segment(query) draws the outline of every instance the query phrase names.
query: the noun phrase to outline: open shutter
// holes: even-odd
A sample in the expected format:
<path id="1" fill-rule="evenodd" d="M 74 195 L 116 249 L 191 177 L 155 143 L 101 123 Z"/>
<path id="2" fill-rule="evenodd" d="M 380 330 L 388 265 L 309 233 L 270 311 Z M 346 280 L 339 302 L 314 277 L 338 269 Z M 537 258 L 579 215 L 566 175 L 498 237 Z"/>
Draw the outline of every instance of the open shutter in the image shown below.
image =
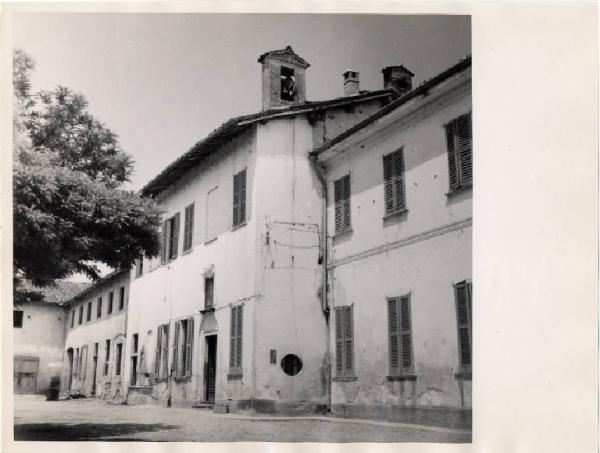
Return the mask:
<path id="1" fill-rule="evenodd" d="M 470 318 L 468 296 L 469 292 L 467 282 L 461 282 L 455 285 L 455 295 L 457 318 L 458 335 L 459 355 L 460 367 L 463 372 L 471 372 L 471 345 L 470 322 Z"/>
<path id="2" fill-rule="evenodd" d="M 402 296 L 399 301 L 400 305 L 400 328 L 401 342 L 402 364 L 401 362 L 402 370 L 402 374 L 411 374 L 413 370 L 412 345 L 411 319 L 410 302 L 410 296 Z"/>
<path id="3" fill-rule="evenodd" d="M 162 226 L 160 250 L 161 252 L 160 256 L 161 264 L 163 264 L 166 262 L 167 248 L 167 240 L 168 220 L 164 220 Z"/>
<path id="4" fill-rule="evenodd" d="M 230 333 L 230 358 L 229 362 L 230 370 L 234 370 L 235 366 L 235 362 L 236 352 L 235 353 L 237 343 L 236 338 L 237 326 L 236 328 L 237 322 L 237 318 L 236 313 L 237 307 L 231 307 L 231 311 L 230 328 L 231 332 Z"/>
<path id="5" fill-rule="evenodd" d="M 169 334 L 169 324 L 165 324 L 167 325 L 163 325 L 163 333 L 161 347 L 161 377 L 168 377 L 168 356 Z"/>
<path id="6" fill-rule="evenodd" d="M 173 232 L 171 236 L 172 240 L 172 246 L 171 244 L 172 250 L 171 259 L 175 259 L 177 257 L 178 253 L 179 229 L 180 231 L 180 214 L 179 212 L 175 214 L 173 224 Z"/>
<path id="7" fill-rule="evenodd" d="M 345 230 L 349 229 L 351 224 L 350 209 L 351 209 L 350 202 L 350 175 L 346 175 L 344 178 L 344 223 L 343 227 Z"/>
<path id="8" fill-rule="evenodd" d="M 240 205 L 239 212 L 239 217 L 240 215 L 239 221 L 240 225 L 246 221 L 246 169 L 239 173 L 239 179 L 240 179 L 238 188 L 239 192 L 239 201 Z"/>
<path id="9" fill-rule="evenodd" d="M 233 181 L 233 217 L 232 222 L 234 226 L 240 225 L 246 221 L 246 168 L 235 175 Z"/>
<path id="10" fill-rule="evenodd" d="M 336 346 L 336 374 L 341 377 L 343 373 L 343 339 L 342 335 L 343 315 L 343 307 L 335 307 L 335 324 Z"/>
<path id="11" fill-rule="evenodd" d="M 188 326 L 186 344 L 186 358 L 185 365 L 186 363 L 185 376 L 191 376 L 192 372 L 192 361 L 193 351 L 194 329 L 194 318 L 189 318 L 187 322 Z"/>
<path id="12" fill-rule="evenodd" d="M 243 305 L 239 305 L 237 312 L 237 334 L 236 357 L 236 366 L 241 373 L 242 367 L 242 349 L 243 327 Z"/>
<path id="13" fill-rule="evenodd" d="M 404 166 L 403 149 L 400 149 L 393 154 L 393 170 L 394 174 L 393 178 L 394 180 L 395 210 L 397 211 L 405 208 L 405 195 Z"/>
<path id="14" fill-rule="evenodd" d="M 467 114 L 460 117 L 455 121 L 456 127 L 456 139 L 457 153 L 460 169 L 460 180 L 461 186 L 467 186 L 472 184 L 472 140 L 471 115 Z"/>
<path id="15" fill-rule="evenodd" d="M 454 135 L 455 135 L 455 121 L 451 121 L 450 123 L 446 125 L 446 136 L 448 155 L 449 177 L 449 186 L 451 190 L 455 189 L 459 187 L 459 183 L 456 150 Z"/>
<path id="16" fill-rule="evenodd" d="M 179 376 L 178 361 L 178 351 L 180 327 L 180 324 L 177 320 L 174 324 L 175 331 L 172 346 L 172 355 L 171 370 L 174 375 Z"/>
<path id="17" fill-rule="evenodd" d="M 398 299 L 388 299 L 388 320 L 389 342 L 390 366 L 390 375 L 400 375 L 400 339 L 398 317 Z"/>
<path id="18" fill-rule="evenodd" d="M 392 179 L 393 174 L 392 170 L 393 166 L 393 162 L 392 158 L 393 154 L 383 155 L 384 190 L 385 206 L 386 214 L 390 214 L 395 210 L 394 201 L 394 187 Z"/>
<path id="19" fill-rule="evenodd" d="M 344 324 L 344 374 L 348 376 L 354 375 L 353 374 L 354 365 L 353 360 L 353 306 L 345 307 Z"/>
<path id="20" fill-rule="evenodd" d="M 334 182 L 335 221 L 335 228 L 336 232 L 342 232 L 350 228 L 351 224 L 351 220 L 350 213 L 351 209 L 350 200 L 350 175 L 345 175 L 344 177 L 340 178 Z"/>

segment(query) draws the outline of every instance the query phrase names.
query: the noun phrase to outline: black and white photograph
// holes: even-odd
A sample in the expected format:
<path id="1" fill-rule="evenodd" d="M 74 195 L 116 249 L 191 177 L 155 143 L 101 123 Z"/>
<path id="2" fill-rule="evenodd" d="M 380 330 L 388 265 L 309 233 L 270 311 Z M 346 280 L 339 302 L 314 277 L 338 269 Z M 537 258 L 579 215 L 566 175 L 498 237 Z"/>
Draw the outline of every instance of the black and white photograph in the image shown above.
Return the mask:
<path id="1" fill-rule="evenodd" d="M 474 62 L 471 14 L 390 14 L 61 12 L 20 11 L 11 17 L 12 103 L 12 276 L 5 268 L 2 279 L 12 281 L 12 388 L 10 392 L 14 442 L 131 442 L 400 443 L 471 444 L 478 418 L 472 395 L 496 388 L 492 380 L 477 380 L 475 363 L 491 359 L 476 342 L 501 332 L 492 325 L 474 335 L 474 312 L 494 310 L 489 287 L 480 289 L 474 267 L 474 204 L 480 179 L 478 161 L 482 148 L 475 130 L 480 112 L 473 104 Z M 491 107 L 482 114 L 488 125 Z"/>

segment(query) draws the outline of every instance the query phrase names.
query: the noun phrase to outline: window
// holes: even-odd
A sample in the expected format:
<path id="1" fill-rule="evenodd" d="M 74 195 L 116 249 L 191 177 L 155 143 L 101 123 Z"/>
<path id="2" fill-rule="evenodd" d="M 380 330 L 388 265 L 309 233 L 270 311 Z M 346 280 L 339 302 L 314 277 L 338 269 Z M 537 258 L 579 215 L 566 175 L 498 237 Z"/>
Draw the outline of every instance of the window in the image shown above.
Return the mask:
<path id="1" fill-rule="evenodd" d="M 135 261 L 135 276 L 136 278 L 142 276 L 143 274 L 143 265 L 144 261 L 143 260 L 143 256 Z"/>
<path id="2" fill-rule="evenodd" d="M 105 360 L 103 374 L 106 376 L 108 374 L 110 359 L 110 348 L 111 344 L 110 340 L 106 340 L 105 347 Z"/>
<path id="3" fill-rule="evenodd" d="M 194 322 L 193 318 L 189 318 L 177 322 L 175 326 L 175 339 L 174 348 L 175 352 L 174 357 L 175 362 L 174 367 L 176 377 L 187 377 L 192 375 L 192 356 L 194 332 Z"/>
<path id="4" fill-rule="evenodd" d="M 205 227 L 206 225 L 206 234 L 205 241 L 207 242 L 212 240 L 216 238 L 218 234 L 220 226 L 220 213 L 218 199 L 218 187 L 215 187 L 207 193 Z"/>
<path id="5" fill-rule="evenodd" d="M 461 373 L 471 373 L 472 369 L 472 318 L 471 314 L 472 298 L 472 287 L 471 282 L 463 281 L 454 285 L 455 302 L 456 306 L 458 335 L 459 365 L 459 369 Z"/>
<path id="6" fill-rule="evenodd" d="M 353 306 L 341 306 L 335 308 L 335 324 L 336 346 L 336 373 L 338 377 L 350 376 L 354 376 L 353 349 Z"/>
<path id="7" fill-rule="evenodd" d="M 121 286 L 123 287 L 120 287 L 119 298 L 119 310 L 123 310 L 124 309 L 125 301 L 125 287 Z"/>
<path id="8" fill-rule="evenodd" d="M 185 208 L 184 221 L 184 231 L 183 250 L 184 252 L 191 249 L 193 244 L 193 237 L 194 215 L 194 202 Z"/>
<path id="9" fill-rule="evenodd" d="M 453 120 L 446 125 L 446 137 L 448 152 L 449 176 L 449 185 L 451 191 L 472 185 L 472 139 L 471 112 Z"/>
<path id="10" fill-rule="evenodd" d="M 72 328 L 74 327 L 75 319 L 75 310 L 74 308 L 71 312 L 71 320 L 70 327 Z"/>
<path id="11" fill-rule="evenodd" d="M 246 169 L 245 169 L 234 175 L 233 182 L 233 228 L 246 222 Z"/>
<path id="12" fill-rule="evenodd" d="M 385 193 L 385 215 L 391 215 L 405 210 L 405 192 L 404 167 L 403 148 L 392 153 L 383 156 L 384 187 Z"/>
<path id="13" fill-rule="evenodd" d="M 293 68 L 283 66 L 281 67 L 280 78 L 281 82 L 280 91 L 280 96 L 282 100 L 289 101 L 295 101 L 296 87 L 295 72 Z"/>
<path id="14" fill-rule="evenodd" d="M 101 318 L 102 312 L 102 297 L 98 297 L 97 302 L 97 318 Z"/>
<path id="15" fill-rule="evenodd" d="M 109 297 L 107 314 L 111 314 L 113 310 L 114 293 L 112 290 L 109 294 Z"/>
<path id="16" fill-rule="evenodd" d="M 87 307 L 86 322 L 88 322 L 91 320 L 92 308 L 92 302 L 88 302 Z"/>
<path id="17" fill-rule="evenodd" d="M 335 232 L 340 233 L 351 230 L 351 213 L 350 198 L 351 188 L 350 175 L 348 174 L 340 178 L 334 182 L 335 219 Z"/>
<path id="18" fill-rule="evenodd" d="M 209 308 L 214 306 L 214 276 L 209 277 L 205 278 L 204 283 L 205 304 L 205 308 Z"/>
<path id="19" fill-rule="evenodd" d="M 122 343 L 118 343 L 116 346 L 116 361 L 115 374 L 120 376 L 121 372 L 122 350 Z"/>
<path id="20" fill-rule="evenodd" d="M 176 258 L 178 254 L 179 227 L 180 221 L 180 213 L 176 213 L 173 217 L 167 219 L 163 222 L 162 233 L 161 256 L 161 263 L 164 264 L 168 261 Z"/>
<path id="21" fill-rule="evenodd" d="M 163 325 L 159 326 L 157 333 L 157 341 L 155 361 L 155 376 L 159 379 L 166 378 L 168 375 L 168 343 L 169 327 L 168 323 Z"/>
<path id="22" fill-rule="evenodd" d="M 243 323 L 243 305 L 239 305 L 231 307 L 230 356 L 230 373 L 233 375 L 242 375 L 242 345 Z"/>
<path id="23" fill-rule="evenodd" d="M 389 357 L 390 375 L 395 376 L 410 375 L 414 374 L 412 343 L 411 312 L 410 307 L 410 295 L 388 299 L 388 321 L 389 343 Z"/>
<path id="24" fill-rule="evenodd" d="M 22 328 L 23 324 L 23 313 L 25 313 L 21 310 L 13 310 L 13 327 L 16 328 Z"/>
<path id="25" fill-rule="evenodd" d="M 80 305 L 79 308 L 79 312 L 78 321 L 79 325 L 81 325 L 83 321 L 83 305 Z"/>

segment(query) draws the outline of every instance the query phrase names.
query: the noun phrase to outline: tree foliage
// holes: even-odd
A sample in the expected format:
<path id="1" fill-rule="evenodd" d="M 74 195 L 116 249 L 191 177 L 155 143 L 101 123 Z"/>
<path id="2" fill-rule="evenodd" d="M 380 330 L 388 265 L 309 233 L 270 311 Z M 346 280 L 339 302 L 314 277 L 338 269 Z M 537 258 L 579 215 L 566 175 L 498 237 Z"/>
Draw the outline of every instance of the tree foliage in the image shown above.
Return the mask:
<path id="1" fill-rule="evenodd" d="M 99 278 L 98 261 L 116 269 L 130 266 L 143 254 L 152 258 L 158 254 L 160 213 L 156 203 L 122 187 L 134 169 L 132 159 L 120 148 L 117 136 L 87 111 L 87 102 L 83 95 L 76 93 L 65 87 L 58 87 L 54 90 L 31 93 L 30 75 L 34 67 L 33 61 L 23 51 L 14 51 L 13 82 L 15 100 L 13 137 L 14 141 L 13 169 L 14 257 L 15 279 L 26 278 L 38 285 L 47 285 L 81 271 L 93 279 Z"/>

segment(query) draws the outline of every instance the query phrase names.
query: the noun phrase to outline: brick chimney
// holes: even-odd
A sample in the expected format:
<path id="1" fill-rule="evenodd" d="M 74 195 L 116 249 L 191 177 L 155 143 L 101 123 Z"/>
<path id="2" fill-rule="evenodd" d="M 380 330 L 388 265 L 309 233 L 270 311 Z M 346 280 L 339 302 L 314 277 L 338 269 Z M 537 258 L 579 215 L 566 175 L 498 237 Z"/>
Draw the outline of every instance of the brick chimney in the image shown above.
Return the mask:
<path id="1" fill-rule="evenodd" d="M 348 70 L 343 73 L 344 85 L 344 96 L 349 96 L 359 94 L 360 90 L 359 83 L 359 72 L 357 72 L 352 70 Z"/>
<path id="2" fill-rule="evenodd" d="M 389 66 L 382 69 L 382 71 L 384 78 L 384 89 L 391 89 L 396 92 L 397 95 L 401 95 L 411 90 L 412 90 L 412 81 L 413 73 L 402 65 L 396 66 Z"/>
<path id="3" fill-rule="evenodd" d="M 290 45 L 283 49 L 275 50 L 264 53 L 259 57 L 258 61 L 262 66 L 262 106 L 263 110 L 280 107 L 285 107 L 290 105 L 304 103 L 306 98 L 305 85 L 305 71 L 310 65 L 303 59 L 294 52 Z"/>

